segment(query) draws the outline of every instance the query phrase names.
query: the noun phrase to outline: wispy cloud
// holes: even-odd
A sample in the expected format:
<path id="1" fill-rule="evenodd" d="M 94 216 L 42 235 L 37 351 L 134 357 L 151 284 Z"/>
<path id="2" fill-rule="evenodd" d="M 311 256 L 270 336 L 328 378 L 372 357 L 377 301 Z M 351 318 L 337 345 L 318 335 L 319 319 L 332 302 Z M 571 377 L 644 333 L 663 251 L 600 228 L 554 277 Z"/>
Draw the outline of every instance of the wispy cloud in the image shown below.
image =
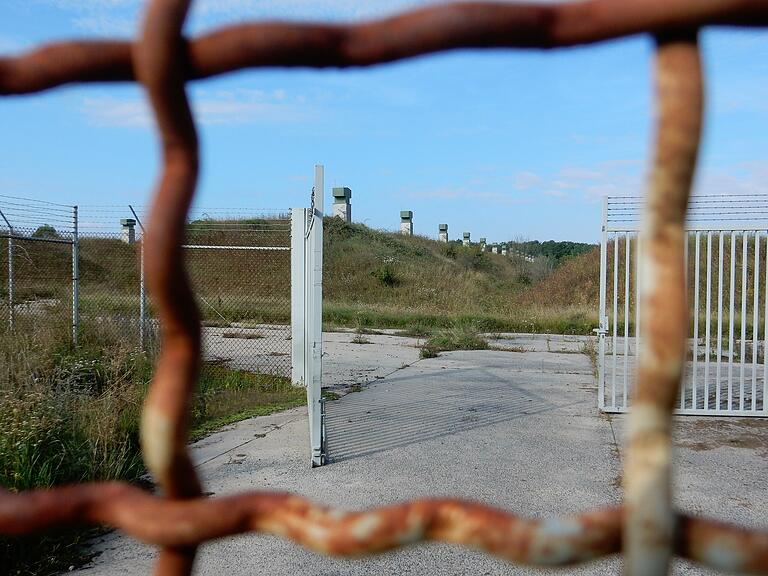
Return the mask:
<path id="1" fill-rule="evenodd" d="M 281 89 L 268 92 L 249 89 L 198 92 L 190 101 L 197 121 L 201 125 L 223 125 L 265 123 L 291 123 L 311 120 L 314 105 L 302 96 L 291 96 Z M 147 102 L 141 97 L 119 97 L 103 95 L 82 98 L 81 111 L 92 125 L 115 127 L 147 127 L 152 125 L 152 116 Z"/>

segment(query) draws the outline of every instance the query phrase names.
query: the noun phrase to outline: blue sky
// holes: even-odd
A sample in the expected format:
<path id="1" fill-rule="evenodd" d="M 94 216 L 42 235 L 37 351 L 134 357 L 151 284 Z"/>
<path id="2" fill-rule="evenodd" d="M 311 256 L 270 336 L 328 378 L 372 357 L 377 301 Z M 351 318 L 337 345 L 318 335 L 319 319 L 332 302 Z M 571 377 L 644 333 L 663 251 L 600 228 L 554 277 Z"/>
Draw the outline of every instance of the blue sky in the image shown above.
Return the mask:
<path id="1" fill-rule="evenodd" d="M 461 51 L 358 71 L 252 70 L 194 84 L 189 90 L 200 122 L 203 168 L 196 204 L 201 207 L 284 208 L 307 205 L 315 162 L 326 166 L 326 204 L 330 204 L 330 186 L 352 187 L 353 219 L 378 228 L 397 229 L 400 209 L 414 210 L 415 232 L 436 237 L 439 222 L 449 223 L 451 238 L 466 230 L 495 242 L 514 238 L 598 241 L 601 198 L 605 194 L 640 194 L 645 178 L 652 131 L 651 43 L 640 37 L 590 47 L 546 53 L 539 51 Z M 0 102 L 0 193 L 71 204 L 146 204 L 158 168 L 158 150 L 143 95 L 134 85 L 68 87 L 30 97 L 3 98 Z M 699 194 L 768 193 L 768 33 L 718 30 L 704 33 L 702 41 L 708 80 L 705 140 L 696 189 Z M 0 5 L 0 53 L 15 52 L 46 40 L 92 36 L 129 36 L 134 34 L 142 4 L 139 0 L 1 0 Z M 425 3 L 411 0 L 197 0 L 187 31 L 192 35 L 229 22 L 262 18 L 358 20 Z"/>

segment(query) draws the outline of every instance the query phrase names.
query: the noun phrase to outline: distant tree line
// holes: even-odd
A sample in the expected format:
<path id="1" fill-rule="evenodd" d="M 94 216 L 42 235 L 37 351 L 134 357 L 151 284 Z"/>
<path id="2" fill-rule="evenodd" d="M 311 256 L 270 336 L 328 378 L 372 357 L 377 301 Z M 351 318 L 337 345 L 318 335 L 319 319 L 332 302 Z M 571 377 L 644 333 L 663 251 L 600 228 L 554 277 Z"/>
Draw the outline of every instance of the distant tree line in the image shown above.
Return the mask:
<path id="1" fill-rule="evenodd" d="M 567 241 L 555 241 L 551 240 L 542 242 L 537 240 L 531 241 L 514 241 L 509 243 L 510 248 L 514 248 L 528 255 L 536 257 L 545 257 L 550 260 L 553 264 L 558 265 L 567 259 L 587 253 L 594 249 L 596 245 L 592 244 Z"/>

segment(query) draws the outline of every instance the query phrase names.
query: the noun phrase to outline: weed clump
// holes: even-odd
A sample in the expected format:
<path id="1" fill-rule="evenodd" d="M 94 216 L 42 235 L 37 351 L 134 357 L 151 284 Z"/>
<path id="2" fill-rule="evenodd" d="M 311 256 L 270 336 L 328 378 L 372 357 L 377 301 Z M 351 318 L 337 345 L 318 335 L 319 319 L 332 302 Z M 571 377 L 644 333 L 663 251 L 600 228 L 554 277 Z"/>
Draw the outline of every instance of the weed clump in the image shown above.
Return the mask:
<path id="1" fill-rule="evenodd" d="M 458 350 L 484 350 L 490 348 L 487 340 L 480 335 L 480 331 L 477 324 L 468 322 L 459 322 L 448 328 L 441 329 L 437 331 L 425 341 L 420 350 L 420 358 L 433 358 L 439 355 L 440 352 Z"/>
<path id="2" fill-rule="evenodd" d="M 386 264 L 377 268 L 370 273 L 384 286 L 391 287 L 398 285 L 398 280 L 391 266 Z"/>

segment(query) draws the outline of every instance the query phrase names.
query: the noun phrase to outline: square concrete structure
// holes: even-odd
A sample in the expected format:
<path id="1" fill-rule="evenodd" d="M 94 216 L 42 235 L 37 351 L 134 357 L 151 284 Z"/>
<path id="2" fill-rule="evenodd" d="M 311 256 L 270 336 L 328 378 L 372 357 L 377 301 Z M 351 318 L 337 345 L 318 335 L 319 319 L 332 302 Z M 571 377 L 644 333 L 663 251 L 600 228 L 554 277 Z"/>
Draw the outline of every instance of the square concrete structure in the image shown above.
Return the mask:
<path id="1" fill-rule="evenodd" d="M 400 224 L 400 232 L 405 235 L 413 235 L 413 211 L 401 211 L 400 214 L 401 221 Z"/>
<path id="2" fill-rule="evenodd" d="M 122 241 L 126 243 L 131 244 L 135 243 L 136 239 L 135 235 L 135 231 L 136 219 L 121 219 L 120 221 L 122 229 L 122 233 L 121 237 Z"/>
<path id="3" fill-rule="evenodd" d="M 462 242 L 464 246 L 469 246 L 471 241 L 471 236 L 470 232 L 464 232 L 463 237 L 463 242 Z"/>
<path id="4" fill-rule="evenodd" d="M 498 254 L 498 246 L 494 244 L 494 245 L 491 246 L 491 252 L 494 254 Z"/>
<path id="5" fill-rule="evenodd" d="M 344 222 L 351 223 L 351 198 L 352 192 L 350 188 L 346 187 L 335 187 L 332 191 L 334 200 L 332 212 L 332 216 L 343 218 Z"/>
<path id="6" fill-rule="evenodd" d="M 486 250 L 487 239 L 483 237 L 481 237 L 480 240 L 480 247 L 482 252 L 485 252 Z"/>
<path id="7" fill-rule="evenodd" d="M 509 255 L 508 254 L 508 247 L 506 244 L 502 244 L 501 249 L 501 254 L 505 256 Z"/>
<path id="8" fill-rule="evenodd" d="M 448 241 L 448 225 L 446 224 L 439 224 L 439 231 L 438 238 L 440 242 L 447 243 Z"/>

